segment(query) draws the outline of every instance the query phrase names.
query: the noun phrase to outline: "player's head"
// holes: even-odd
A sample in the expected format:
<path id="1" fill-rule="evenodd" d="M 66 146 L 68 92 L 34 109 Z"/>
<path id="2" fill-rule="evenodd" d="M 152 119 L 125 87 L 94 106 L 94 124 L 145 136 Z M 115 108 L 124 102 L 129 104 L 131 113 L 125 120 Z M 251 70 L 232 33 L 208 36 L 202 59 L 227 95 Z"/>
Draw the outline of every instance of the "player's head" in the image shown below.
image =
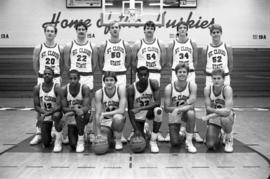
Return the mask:
<path id="1" fill-rule="evenodd" d="M 80 74 L 77 70 L 73 69 L 68 72 L 69 82 L 71 86 L 74 86 L 78 84 L 80 79 Z"/>
<path id="2" fill-rule="evenodd" d="M 44 33 L 46 37 L 46 39 L 51 40 L 52 40 L 56 37 L 57 31 L 57 29 L 55 25 L 53 24 L 48 24 L 44 26 Z"/>
<path id="3" fill-rule="evenodd" d="M 224 85 L 225 73 L 223 69 L 215 69 L 212 71 L 212 75 L 213 85 L 216 86 L 220 86 Z"/>
<path id="4" fill-rule="evenodd" d="M 178 32 L 179 36 L 187 36 L 188 26 L 188 24 L 186 22 L 182 21 L 181 20 L 178 24 L 176 30 L 177 28 L 177 34 Z"/>
<path id="5" fill-rule="evenodd" d="M 217 24 L 211 24 L 213 25 L 209 26 L 210 34 L 212 38 L 213 41 L 215 41 L 219 42 L 222 34 L 222 29 L 221 25 Z"/>
<path id="6" fill-rule="evenodd" d="M 109 29 L 111 36 L 116 36 L 114 37 L 119 36 L 119 34 L 121 27 L 118 21 L 112 21 L 109 25 Z"/>
<path id="7" fill-rule="evenodd" d="M 143 66 L 142 66 L 138 68 L 137 69 L 137 74 L 139 81 L 144 82 L 146 82 L 148 80 L 149 76 L 149 69 L 147 67 Z"/>
<path id="8" fill-rule="evenodd" d="M 44 70 L 44 74 L 43 75 L 44 81 L 45 83 L 49 83 L 53 80 L 54 74 L 54 70 L 50 67 L 46 66 Z"/>
<path id="9" fill-rule="evenodd" d="M 87 24 L 84 22 L 81 21 L 79 22 L 75 25 L 75 27 L 77 34 L 78 37 L 85 38 L 87 33 L 87 28 L 88 30 Z"/>
<path id="10" fill-rule="evenodd" d="M 144 32 L 146 36 L 153 36 L 154 32 L 156 28 L 156 26 L 154 22 L 152 21 L 147 21 L 144 25 Z"/>
<path id="11" fill-rule="evenodd" d="M 183 81 L 181 80 L 186 80 L 189 72 L 189 66 L 187 64 L 183 63 L 179 63 L 175 68 L 175 72 L 177 77 L 177 79 Z"/>
<path id="12" fill-rule="evenodd" d="M 106 71 L 105 73 L 104 71 L 103 81 L 105 85 L 105 87 L 110 88 L 110 87 L 114 87 L 117 81 L 116 73 L 111 71 Z"/>

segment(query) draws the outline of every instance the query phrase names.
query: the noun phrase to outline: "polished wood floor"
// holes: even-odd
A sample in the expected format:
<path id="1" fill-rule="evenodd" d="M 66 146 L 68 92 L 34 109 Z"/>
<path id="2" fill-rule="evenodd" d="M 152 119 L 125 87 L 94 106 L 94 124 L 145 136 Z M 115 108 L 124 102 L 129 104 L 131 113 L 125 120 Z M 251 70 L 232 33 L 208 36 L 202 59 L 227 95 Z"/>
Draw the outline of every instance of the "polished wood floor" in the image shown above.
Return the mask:
<path id="1" fill-rule="evenodd" d="M 183 147 L 178 149 L 171 149 L 169 143 L 159 143 L 160 149 L 160 153 L 156 154 L 150 154 L 148 149 L 144 154 L 134 154 L 130 152 L 128 143 L 122 152 L 116 152 L 112 151 L 106 155 L 98 156 L 92 153 L 90 145 L 87 145 L 87 149 L 84 153 L 78 154 L 70 151 L 68 146 L 65 146 L 63 152 L 56 154 L 51 152 L 51 149 L 44 149 L 40 146 L 29 146 L 28 144 L 35 131 L 34 125 L 35 119 L 35 113 L 29 110 L 32 106 L 32 99 L 17 98 L 16 99 L 0 98 L 0 178 L 89 178 L 151 178 L 231 178 L 249 178 L 253 179 L 268 178 L 270 174 L 270 166 L 269 162 L 270 156 L 270 103 L 269 105 L 270 98 L 235 98 L 235 108 L 237 115 L 237 119 L 234 127 L 235 149 L 234 153 L 230 154 L 224 153 L 222 149 L 215 153 L 207 151 L 203 144 L 195 144 L 198 150 L 197 154 L 188 154 Z M 197 106 L 198 115 L 202 115 L 203 111 L 203 104 L 202 99 L 199 99 Z M 199 122 L 200 127 L 199 131 L 203 135 L 205 130 L 203 123 Z M 161 129 L 164 136 L 167 131 L 167 126 L 165 122 Z M 130 125 L 128 122 L 125 131 L 126 137 L 130 130 Z"/>

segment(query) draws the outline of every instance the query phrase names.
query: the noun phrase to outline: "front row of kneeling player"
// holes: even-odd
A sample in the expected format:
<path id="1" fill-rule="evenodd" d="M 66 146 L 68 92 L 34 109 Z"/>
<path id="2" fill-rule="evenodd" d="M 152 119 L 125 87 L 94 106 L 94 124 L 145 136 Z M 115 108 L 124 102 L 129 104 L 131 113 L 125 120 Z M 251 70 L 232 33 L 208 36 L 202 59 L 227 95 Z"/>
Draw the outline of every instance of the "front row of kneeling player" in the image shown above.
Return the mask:
<path id="1" fill-rule="evenodd" d="M 157 144 L 157 137 L 162 122 L 163 114 L 163 110 L 160 106 L 160 90 L 159 83 L 155 80 L 149 78 L 149 70 L 145 67 L 139 67 L 137 71 L 138 80 L 128 87 L 115 85 L 117 80 L 115 72 L 105 72 L 103 79 L 105 86 L 95 93 L 95 111 L 96 138 L 92 145 L 93 149 L 96 154 L 102 154 L 107 152 L 111 146 L 118 150 L 123 150 L 121 138 L 126 119 L 124 114 L 126 106 L 128 106 L 128 112 L 131 123 L 134 129 L 134 134 L 130 142 L 131 149 L 135 152 L 143 152 L 146 146 L 146 142 L 147 136 L 144 131 L 144 127 L 146 119 L 153 120 L 153 130 L 150 136 L 149 146 L 151 152 L 155 153 L 159 152 L 159 148 Z M 84 144 L 84 130 L 86 125 L 89 121 L 91 113 L 90 106 L 91 93 L 88 87 L 79 83 L 80 76 L 77 70 L 71 70 L 68 75 L 69 79 L 69 83 L 65 86 L 61 88 L 58 84 L 53 83 L 53 70 L 47 67 L 44 71 L 44 83 L 34 87 L 34 105 L 35 109 L 38 113 L 38 123 L 41 127 L 41 131 L 36 135 L 46 148 L 50 145 L 52 140 L 51 133 L 53 122 L 55 127 L 55 138 L 53 152 L 60 152 L 62 149 L 62 132 L 63 124 L 68 124 L 68 137 L 70 146 L 77 152 L 83 152 L 85 147 Z M 166 86 L 164 98 L 164 111 L 169 114 L 168 121 L 171 146 L 178 146 L 181 142 L 179 134 L 181 123 L 186 122 L 186 136 L 185 145 L 188 152 L 195 153 L 197 150 L 192 142 L 196 115 L 194 106 L 196 101 L 197 87 L 195 83 L 186 81 L 189 70 L 187 66 L 183 64 L 178 64 L 175 69 L 177 80 Z M 233 152 L 233 142 L 232 131 L 235 115 L 232 109 L 233 103 L 232 87 L 224 85 L 224 71 L 220 70 L 214 70 L 212 74 L 213 86 L 206 86 L 204 90 L 206 110 L 207 115 L 200 118 L 207 122 L 206 144 L 209 149 L 215 149 L 219 143 L 221 136 L 224 136 L 225 142 L 225 152 Z"/>

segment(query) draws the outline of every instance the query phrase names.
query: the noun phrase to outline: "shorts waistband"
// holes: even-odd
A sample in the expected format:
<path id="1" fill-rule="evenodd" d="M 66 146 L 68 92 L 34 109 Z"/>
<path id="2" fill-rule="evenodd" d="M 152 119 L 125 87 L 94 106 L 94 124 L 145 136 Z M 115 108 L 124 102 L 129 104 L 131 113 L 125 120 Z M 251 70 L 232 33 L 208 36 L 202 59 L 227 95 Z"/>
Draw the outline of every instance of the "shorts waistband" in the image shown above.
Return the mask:
<path id="1" fill-rule="evenodd" d="M 54 78 L 60 77 L 62 75 L 58 74 L 54 74 Z M 38 73 L 38 77 L 41 78 L 43 78 L 43 74 Z"/>
<path id="2" fill-rule="evenodd" d="M 195 72 L 195 70 L 193 69 L 189 69 L 189 72 Z M 175 71 L 175 69 L 172 69 L 172 71 Z"/>
<path id="3" fill-rule="evenodd" d="M 80 72 L 78 73 L 82 76 L 89 76 L 94 74 L 91 72 Z"/>
<path id="4" fill-rule="evenodd" d="M 162 70 L 154 69 L 149 69 L 149 73 L 160 73 L 161 71 Z"/>
<path id="5" fill-rule="evenodd" d="M 212 76 L 212 74 L 208 72 L 205 72 L 206 76 Z M 225 73 L 225 76 L 228 76 L 229 74 L 230 73 Z"/>
<path id="6" fill-rule="evenodd" d="M 116 75 L 126 75 L 127 73 L 127 71 L 116 71 L 114 72 L 114 71 L 112 72 L 116 73 Z M 105 72 L 107 71 L 103 71 L 103 75 Z"/>

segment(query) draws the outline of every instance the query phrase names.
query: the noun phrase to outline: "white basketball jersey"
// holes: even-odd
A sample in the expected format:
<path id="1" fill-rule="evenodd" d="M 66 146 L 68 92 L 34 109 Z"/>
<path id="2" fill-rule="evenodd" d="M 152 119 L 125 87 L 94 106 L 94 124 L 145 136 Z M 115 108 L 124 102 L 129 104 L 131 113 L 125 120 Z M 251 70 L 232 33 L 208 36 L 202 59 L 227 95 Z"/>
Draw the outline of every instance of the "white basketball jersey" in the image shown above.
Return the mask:
<path id="1" fill-rule="evenodd" d="M 44 83 L 41 83 L 39 87 L 40 88 L 39 91 L 40 105 L 43 110 L 48 111 L 55 107 L 56 101 L 56 96 L 54 88 L 55 86 L 55 82 L 53 85 L 50 91 L 49 92 L 45 92 L 42 88 L 42 84 Z"/>
<path id="2" fill-rule="evenodd" d="M 54 44 L 56 45 L 53 47 L 49 47 L 44 43 L 42 44 L 41 45 L 41 49 L 39 55 L 39 73 L 42 74 L 43 74 L 46 66 L 51 67 L 54 71 L 55 74 L 60 74 L 60 59 L 61 57 L 60 52 L 60 48 L 58 44 Z"/>
<path id="3" fill-rule="evenodd" d="M 106 88 L 102 88 L 102 97 L 103 97 L 102 101 L 105 112 L 108 112 L 113 111 L 118 108 L 119 108 L 119 102 L 120 100 L 118 90 L 119 90 L 117 86 L 116 87 L 114 94 L 110 97 L 107 93 L 105 89 Z"/>
<path id="4" fill-rule="evenodd" d="M 76 96 L 72 96 L 70 93 L 69 86 L 70 88 L 70 84 L 68 82 L 67 87 L 67 98 L 68 106 L 71 107 L 76 105 L 80 105 L 79 106 L 83 104 L 82 88 L 82 84 L 80 84 L 80 88 L 78 94 Z"/>
<path id="5" fill-rule="evenodd" d="M 137 61 L 138 59 L 137 68 L 144 66 L 151 70 L 151 69 L 156 70 L 161 70 L 160 60 L 161 52 L 160 46 L 158 41 L 156 38 L 152 43 L 148 43 L 143 39 L 142 38 L 140 48 L 137 54 Z"/>
<path id="6" fill-rule="evenodd" d="M 215 69 L 223 69 L 225 73 L 227 73 L 229 72 L 228 65 L 228 55 L 225 43 L 222 43 L 221 45 L 217 47 L 213 47 L 212 45 L 208 45 L 207 48 L 207 57 L 206 72 L 211 73 Z"/>
<path id="7" fill-rule="evenodd" d="M 137 82 L 133 83 L 135 91 L 135 95 L 134 96 L 135 98 L 134 103 L 134 107 L 136 108 L 149 105 L 150 103 L 154 102 L 153 93 L 151 87 L 150 80 L 148 80 L 148 85 L 146 89 L 146 90 L 141 93 L 137 90 L 136 83 Z M 144 120 L 147 113 L 147 110 L 143 110 L 135 114 L 135 118 L 138 119 Z"/>
<path id="8" fill-rule="evenodd" d="M 186 42 L 182 43 L 176 39 L 174 40 L 173 55 L 173 60 L 172 69 L 176 69 L 174 68 L 180 63 L 184 63 L 188 66 L 190 70 L 194 70 L 193 55 L 193 48 L 191 42 L 191 41 L 189 38 Z"/>
<path id="9" fill-rule="evenodd" d="M 185 88 L 181 91 L 177 90 L 175 86 L 176 81 L 175 83 L 174 81 L 173 83 L 171 83 L 172 92 L 171 96 L 171 100 L 172 106 L 180 106 L 186 103 L 187 99 L 189 99 L 190 93 L 190 84 L 188 81 Z"/>
<path id="10" fill-rule="evenodd" d="M 92 56 L 93 50 L 90 42 L 88 41 L 84 44 L 83 45 L 79 44 L 74 40 L 73 42 L 72 40 L 72 45 L 70 53 L 70 59 L 71 65 L 70 70 L 74 69 L 80 72 L 92 72 Z"/>
<path id="11" fill-rule="evenodd" d="M 223 91 L 224 91 L 225 86 L 224 86 L 219 94 L 215 94 L 214 91 L 214 86 L 210 86 L 210 93 L 211 107 L 217 109 L 224 108 L 225 106 L 225 99 Z"/>
<path id="12" fill-rule="evenodd" d="M 115 43 L 108 40 L 106 42 L 106 47 L 104 53 L 104 64 L 103 71 L 108 71 L 121 72 L 126 71 L 125 63 L 126 55 L 126 51 L 125 47 L 124 42 L 125 41 L 121 40 L 120 41 Z"/>

